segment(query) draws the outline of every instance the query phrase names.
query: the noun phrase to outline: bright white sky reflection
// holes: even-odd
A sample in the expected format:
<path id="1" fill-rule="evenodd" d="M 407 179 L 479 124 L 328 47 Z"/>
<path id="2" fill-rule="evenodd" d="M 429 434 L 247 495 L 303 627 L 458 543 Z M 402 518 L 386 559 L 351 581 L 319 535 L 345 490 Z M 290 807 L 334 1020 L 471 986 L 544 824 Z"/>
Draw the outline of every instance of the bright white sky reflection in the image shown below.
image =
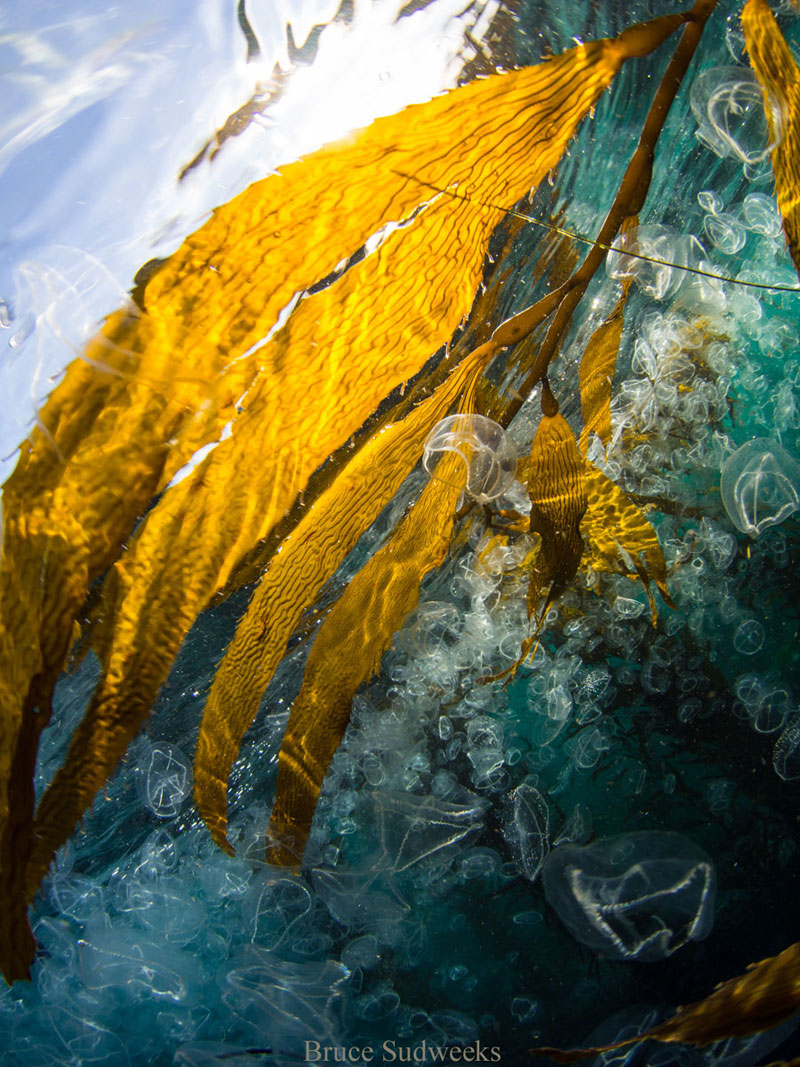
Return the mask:
<path id="1" fill-rule="evenodd" d="M 227 117 L 250 97 L 257 81 L 268 81 L 276 62 L 289 69 L 285 25 L 291 22 L 295 42 L 301 46 L 314 26 L 331 22 L 340 0 L 248 0 L 247 13 L 263 51 L 257 62 L 245 63 L 246 44 L 236 21 L 236 0 L 137 0 L 137 4 L 105 5 L 96 0 L 75 0 L 69 10 L 54 0 L 28 0 L 0 8 L 0 267 L 0 388 L 4 402 L 0 427 L 0 481 L 10 474 L 15 450 L 63 366 L 77 354 L 102 317 L 123 301 L 137 267 L 150 258 L 169 254 L 213 207 L 281 165 L 372 121 L 451 87 L 470 52 L 464 31 L 478 38 L 498 4 L 489 0 L 464 13 L 465 0 L 436 0 L 420 11 L 396 21 L 404 0 L 355 0 L 353 20 L 329 24 L 321 34 L 314 64 L 296 67 L 283 96 L 243 135 L 228 142 L 211 166 L 205 161 L 179 185 L 176 176 Z"/>

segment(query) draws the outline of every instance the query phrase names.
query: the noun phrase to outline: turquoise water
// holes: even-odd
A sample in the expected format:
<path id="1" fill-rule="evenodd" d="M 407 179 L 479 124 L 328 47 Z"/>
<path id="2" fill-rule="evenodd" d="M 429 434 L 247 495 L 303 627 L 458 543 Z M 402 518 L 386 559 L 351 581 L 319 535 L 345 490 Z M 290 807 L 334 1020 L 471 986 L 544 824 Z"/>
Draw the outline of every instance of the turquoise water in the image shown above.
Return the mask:
<path id="1" fill-rule="evenodd" d="M 661 603 L 655 627 L 642 587 L 624 577 L 581 573 L 550 612 L 537 655 L 508 684 L 478 685 L 478 679 L 511 665 L 526 634 L 524 536 L 487 556 L 485 522 L 473 516 L 463 546 L 424 584 L 420 604 L 384 658 L 380 676 L 356 695 L 350 727 L 329 771 L 300 875 L 263 865 L 263 836 L 274 792 L 278 748 L 310 641 L 298 636 L 263 701 L 232 776 L 230 817 L 235 860 L 215 849 L 191 802 L 191 758 L 209 681 L 252 590 L 203 615 L 190 635 L 147 727 L 68 846 L 34 906 L 34 930 L 41 948 L 30 983 L 0 990 L 0 1042 L 10 1065 L 312 1063 L 316 1048 L 375 1050 L 375 1062 L 433 1062 L 431 1048 L 497 1049 L 503 1063 L 526 1063 L 531 1045 L 600 1042 L 647 1026 L 800 937 L 797 803 L 800 792 L 797 619 L 800 530 L 792 502 L 800 456 L 798 295 L 746 288 L 616 256 L 593 282 L 549 377 L 563 413 L 580 430 L 577 364 L 589 334 L 616 303 L 625 271 L 634 275 L 614 389 L 614 441 L 605 457 L 595 444 L 589 456 L 650 514 L 666 559 L 673 609 Z M 653 256 L 764 284 L 798 285 L 777 221 L 762 115 L 756 106 L 707 105 L 714 90 L 749 85 L 733 5 L 720 4 L 666 125 L 640 226 Z M 668 52 L 628 65 L 576 139 L 558 172 L 524 207 L 536 219 L 563 212 L 561 225 L 581 235 L 596 233 L 629 157 Z M 668 9 L 667 4 L 528 4 L 490 36 L 495 64 L 523 63 Z M 615 1058 L 632 1065 L 753 1065 L 799 1052 L 792 1022 L 757 1038 L 698 1050 L 650 1044 Z M 37 789 L 51 779 L 99 673 L 91 658 L 58 685 L 55 719 L 43 737 Z M 546 291 L 529 274 L 546 232 L 531 224 L 496 269 L 511 266 L 496 313 L 499 321 Z M 384 538 L 426 477 L 420 469 L 348 560 L 327 594 L 342 586 Z M 528 448 L 539 414 L 538 395 L 508 429 L 520 453 Z M 798 54 L 800 18 L 786 10 L 780 22 Z M 754 438 L 764 441 L 759 469 L 740 448 Z M 495 380 L 515 384 L 513 368 L 494 368 Z M 724 471 L 732 490 L 719 494 Z"/>

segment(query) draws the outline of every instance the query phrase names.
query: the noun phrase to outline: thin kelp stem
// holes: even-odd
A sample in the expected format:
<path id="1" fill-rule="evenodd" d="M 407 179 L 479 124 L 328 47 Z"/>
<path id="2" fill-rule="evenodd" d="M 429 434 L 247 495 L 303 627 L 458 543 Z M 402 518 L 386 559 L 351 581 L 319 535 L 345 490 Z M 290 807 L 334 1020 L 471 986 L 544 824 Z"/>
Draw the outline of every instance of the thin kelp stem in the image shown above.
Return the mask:
<path id="1" fill-rule="evenodd" d="M 716 0 L 694 5 L 692 21 L 686 26 L 649 109 L 637 147 L 627 167 L 617 194 L 594 244 L 583 263 L 562 287 L 500 325 L 492 336 L 492 340 L 503 346 L 516 343 L 526 337 L 557 308 L 556 313 L 530 372 L 519 390 L 511 400 L 499 421 L 507 427 L 534 388 L 543 378 L 571 321 L 572 314 L 606 255 L 626 218 L 636 215 L 644 204 L 650 185 L 655 148 L 667 116 L 699 42 L 706 21 L 715 6 Z"/>
<path id="2" fill-rule="evenodd" d="M 643 254 L 615 244 L 604 244 L 595 239 L 516 210 L 511 208 L 507 213 L 513 218 L 532 224 L 580 243 L 602 249 L 606 252 L 619 252 L 627 258 L 631 258 L 733 285 L 771 292 L 800 293 L 800 286 L 793 286 L 760 282 L 732 277 L 712 271 Z M 440 193 L 489 209 L 505 210 L 496 205 L 485 201 L 477 201 L 470 197 L 463 196 L 451 190 L 437 189 Z M 558 296 L 562 290 L 558 289 L 548 296 Z"/>

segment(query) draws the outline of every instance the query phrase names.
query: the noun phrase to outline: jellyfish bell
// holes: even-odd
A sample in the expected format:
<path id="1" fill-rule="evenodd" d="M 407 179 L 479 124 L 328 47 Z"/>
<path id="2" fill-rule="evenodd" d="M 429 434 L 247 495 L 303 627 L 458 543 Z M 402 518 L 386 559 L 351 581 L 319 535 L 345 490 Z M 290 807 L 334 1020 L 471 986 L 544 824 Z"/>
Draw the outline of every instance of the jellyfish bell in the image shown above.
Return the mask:
<path id="1" fill-rule="evenodd" d="M 428 474 L 435 478 L 438 460 L 444 452 L 455 452 L 463 459 L 467 469 L 465 492 L 480 503 L 487 503 L 503 496 L 514 485 L 517 462 L 517 454 L 513 441 L 501 425 L 484 416 L 464 413 L 453 415 L 439 421 L 433 428 L 424 445 L 423 466 Z"/>
<path id="2" fill-rule="evenodd" d="M 545 897 L 573 938 L 610 959 L 642 962 L 664 960 L 690 941 L 705 939 L 713 926 L 717 879 L 712 861 L 699 846 L 679 833 L 656 831 L 644 831 L 600 839 L 585 847 L 567 843 L 550 851 L 542 870 Z"/>
<path id="3" fill-rule="evenodd" d="M 782 138 L 784 129 L 784 109 L 779 100 L 769 98 L 771 130 L 765 117 L 763 91 L 754 73 L 744 67 L 732 66 L 720 66 L 707 69 L 698 76 L 692 86 L 690 102 L 698 127 L 696 135 L 699 140 L 719 156 L 739 159 L 745 167 L 753 167 L 765 161 Z"/>
<path id="4" fill-rule="evenodd" d="M 798 488 L 800 481 L 800 466 L 780 444 L 765 438 L 756 438 L 743 445 L 728 457 L 722 465 L 720 488 L 723 504 L 728 515 L 736 528 L 754 538 L 770 527 L 782 523 L 800 507 Z"/>

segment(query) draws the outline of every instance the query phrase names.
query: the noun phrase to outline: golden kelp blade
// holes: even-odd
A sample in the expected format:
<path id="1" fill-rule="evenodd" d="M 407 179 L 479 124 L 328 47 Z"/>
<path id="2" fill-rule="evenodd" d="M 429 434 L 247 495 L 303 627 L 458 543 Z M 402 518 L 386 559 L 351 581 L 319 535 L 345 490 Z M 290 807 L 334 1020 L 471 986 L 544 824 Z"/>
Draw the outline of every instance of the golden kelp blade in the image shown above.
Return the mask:
<path id="1" fill-rule="evenodd" d="M 353 434 L 389 391 L 416 372 L 466 315 L 479 281 L 487 240 L 502 212 L 476 210 L 469 204 L 442 195 L 410 217 L 434 186 L 456 183 L 481 200 L 511 204 L 541 180 L 558 160 L 577 125 L 612 78 L 629 46 L 613 41 L 587 44 L 534 68 L 491 77 L 376 124 L 343 147 L 326 149 L 252 188 L 221 210 L 149 280 L 143 298 L 158 340 L 177 338 L 181 349 L 194 343 L 227 353 L 231 367 L 257 365 L 259 371 L 230 434 L 186 479 L 166 492 L 141 525 L 116 570 L 112 611 L 113 634 L 104 662 L 104 676 L 62 768 L 40 804 L 28 877 L 29 891 L 34 892 L 50 862 L 144 720 L 187 630 L 239 562 L 282 516 L 318 466 Z M 326 288 L 303 300 L 280 331 L 259 350 L 245 355 L 264 333 L 264 306 L 275 316 L 292 298 L 283 279 L 288 267 L 292 291 L 320 280 L 386 222 L 399 222 L 379 247 Z"/>
<path id="2" fill-rule="evenodd" d="M 656 606 L 650 583 L 654 582 L 666 603 L 672 605 L 666 585 L 666 563 L 655 531 L 644 515 L 625 493 L 592 464 L 586 463 L 585 478 L 588 505 L 581 526 L 587 546 L 587 565 L 594 570 L 616 572 L 639 578 L 647 591 L 654 623 L 656 614 Z"/>
<path id="3" fill-rule="evenodd" d="M 580 524 L 587 506 L 587 496 L 584 470 L 585 463 L 579 451 L 572 429 L 560 413 L 546 383 L 543 388 L 542 404 L 544 413 L 534 438 L 527 466 L 527 483 L 531 504 L 530 529 L 541 536 L 541 545 L 531 572 L 528 596 L 529 617 L 536 613 L 540 598 L 547 589 L 547 605 L 564 591 L 577 572 L 583 552 Z"/>
<path id="4" fill-rule="evenodd" d="M 320 628 L 307 662 L 303 685 L 292 708 L 280 751 L 276 795 L 269 831 L 271 844 L 267 861 L 281 865 L 297 865 L 301 861 L 325 773 L 347 727 L 354 692 L 376 672 L 396 630 L 418 601 L 419 585 L 424 576 L 443 561 L 449 548 L 457 501 L 464 483 L 465 467 L 459 456 L 445 455 L 437 467 L 437 477 L 433 478 L 387 542 L 368 562 L 347 587 Z"/>
<path id="5" fill-rule="evenodd" d="M 151 323 L 133 307 L 111 316 L 86 350 L 86 361 L 75 361 L 47 405 L 3 491 L 4 530 L 0 574 L 0 838 L 0 946 L 27 942 L 26 954 L 9 947 L 2 963 L 7 976 L 24 976 L 32 947 L 24 912 L 22 888 L 31 839 L 33 810 L 32 783 L 39 733 L 49 720 L 51 694 L 72 640 L 73 626 L 90 584 L 115 560 L 135 521 L 165 478 L 190 455 L 195 446 L 185 438 L 197 433 L 207 417 L 193 410 L 199 387 L 205 412 L 214 407 L 216 376 L 222 365 L 218 356 L 204 367 L 208 384 L 171 353 L 152 345 Z"/>
<path id="6" fill-rule="evenodd" d="M 791 255 L 796 268 L 800 274 L 800 71 L 768 5 L 767 0 L 748 0 L 741 15 L 748 55 L 764 93 L 766 114 L 771 139 L 781 138 L 771 154 L 777 198 Z"/>
<path id="7" fill-rule="evenodd" d="M 612 438 L 611 397 L 615 366 L 623 329 L 623 315 L 630 285 L 628 280 L 623 287 L 623 292 L 613 311 L 593 333 L 582 356 L 579 372 L 582 414 L 584 427 L 580 437 L 580 447 L 585 456 L 591 434 L 597 434 L 606 448 Z"/>
<path id="8" fill-rule="evenodd" d="M 593 1048 L 566 1050 L 542 1047 L 530 1050 L 533 1054 L 546 1056 L 560 1063 L 574 1062 L 651 1039 L 667 1043 L 678 1043 L 702 1046 L 731 1037 L 743 1037 L 777 1026 L 800 1008 L 800 941 L 790 946 L 777 956 L 765 959 L 753 965 L 741 976 L 724 982 L 704 1000 L 679 1009 L 674 1016 L 650 1030 L 615 1044 Z"/>
<path id="9" fill-rule="evenodd" d="M 355 544 L 364 529 L 371 524 L 419 460 L 425 438 L 434 424 L 447 414 L 462 393 L 470 393 L 491 349 L 486 345 L 466 358 L 434 393 L 400 421 L 381 430 L 366 443 L 309 510 L 272 559 L 219 666 L 205 708 L 195 757 L 194 786 L 197 807 L 218 845 L 230 851 L 226 836 L 228 779 L 244 735 L 257 711 L 262 695 L 286 650 L 286 645 L 304 609 L 310 606 L 325 583 Z"/>

